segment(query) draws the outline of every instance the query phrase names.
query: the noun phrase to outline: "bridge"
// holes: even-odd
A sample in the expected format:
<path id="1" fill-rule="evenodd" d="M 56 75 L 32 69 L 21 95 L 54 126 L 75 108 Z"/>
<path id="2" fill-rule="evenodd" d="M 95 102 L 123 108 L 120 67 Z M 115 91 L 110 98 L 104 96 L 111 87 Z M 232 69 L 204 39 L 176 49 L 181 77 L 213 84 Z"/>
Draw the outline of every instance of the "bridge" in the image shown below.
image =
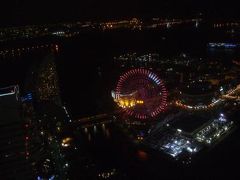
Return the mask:
<path id="1" fill-rule="evenodd" d="M 222 95 L 222 99 L 226 99 L 239 101 L 240 100 L 240 96 L 238 95 L 240 92 L 240 83 L 236 88 L 231 90 L 226 93 L 228 94 Z"/>
<path id="2" fill-rule="evenodd" d="M 116 119 L 115 115 L 116 115 L 121 112 L 119 111 L 115 111 L 111 113 L 105 113 L 92 116 L 81 118 L 73 122 L 73 124 L 81 125 L 81 127 L 91 127 L 104 124 L 111 123 L 116 121 Z"/>

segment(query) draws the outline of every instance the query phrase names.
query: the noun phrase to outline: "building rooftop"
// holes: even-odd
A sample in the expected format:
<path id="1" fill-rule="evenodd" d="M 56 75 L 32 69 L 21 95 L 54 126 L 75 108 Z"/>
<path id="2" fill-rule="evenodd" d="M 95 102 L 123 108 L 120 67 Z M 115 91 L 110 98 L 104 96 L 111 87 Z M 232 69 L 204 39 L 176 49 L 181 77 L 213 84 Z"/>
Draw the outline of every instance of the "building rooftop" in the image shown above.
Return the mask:
<path id="1" fill-rule="evenodd" d="M 191 133 L 201 126 L 209 121 L 209 116 L 204 115 L 200 113 L 199 114 L 193 113 L 184 113 L 184 114 L 178 117 L 177 118 L 171 125 L 172 127 L 176 129 L 180 129 L 184 131 L 184 132 Z"/>

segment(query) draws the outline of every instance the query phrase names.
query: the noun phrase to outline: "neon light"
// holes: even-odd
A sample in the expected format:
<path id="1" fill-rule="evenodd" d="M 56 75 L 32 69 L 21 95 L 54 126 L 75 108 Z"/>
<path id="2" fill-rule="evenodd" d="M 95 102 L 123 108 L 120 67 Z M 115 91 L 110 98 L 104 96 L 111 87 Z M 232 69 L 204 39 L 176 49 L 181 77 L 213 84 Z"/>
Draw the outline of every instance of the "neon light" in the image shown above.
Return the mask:
<path id="1" fill-rule="evenodd" d="M 0 94 L 0 97 L 5 96 L 11 95 L 15 94 L 15 92 L 11 92 L 11 93 Z"/>

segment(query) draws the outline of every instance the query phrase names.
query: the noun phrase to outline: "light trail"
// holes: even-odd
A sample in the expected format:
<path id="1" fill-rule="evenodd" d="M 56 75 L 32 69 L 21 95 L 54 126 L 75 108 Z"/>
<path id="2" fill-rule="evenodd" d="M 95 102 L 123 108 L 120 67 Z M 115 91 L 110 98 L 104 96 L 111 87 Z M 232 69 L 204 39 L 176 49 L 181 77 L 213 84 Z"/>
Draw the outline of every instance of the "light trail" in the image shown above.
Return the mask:
<path id="1" fill-rule="evenodd" d="M 240 91 L 240 84 L 234 89 L 230 90 L 225 94 L 220 96 L 219 99 L 215 100 L 215 101 L 209 104 L 203 105 L 193 105 L 193 106 L 185 104 L 178 100 L 173 103 L 175 105 L 178 107 L 185 108 L 183 109 L 196 110 L 205 110 L 215 107 L 217 105 L 218 105 L 223 102 L 227 99 L 232 100 L 240 100 L 240 96 L 234 96 L 232 95 L 239 91 Z"/>

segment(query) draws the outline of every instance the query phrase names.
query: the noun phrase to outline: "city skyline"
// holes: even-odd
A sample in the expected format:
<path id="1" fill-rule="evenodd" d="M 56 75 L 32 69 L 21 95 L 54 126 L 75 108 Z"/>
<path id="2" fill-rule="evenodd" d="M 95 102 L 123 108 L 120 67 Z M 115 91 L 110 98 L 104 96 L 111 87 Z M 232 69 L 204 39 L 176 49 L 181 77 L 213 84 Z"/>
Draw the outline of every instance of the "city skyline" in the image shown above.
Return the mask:
<path id="1" fill-rule="evenodd" d="M 236 3 L 232 2 L 227 4 L 219 2 L 218 3 L 211 1 L 210 2 L 206 1 L 197 2 L 192 0 L 178 1 L 173 0 L 169 1 L 165 0 L 160 2 L 152 1 L 140 1 L 136 0 L 132 1 L 112 1 L 108 0 L 103 2 L 94 0 L 90 1 L 66 1 L 68 2 L 54 0 L 52 1 L 34 1 L 26 0 L 22 1 L 16 0 L 11 0 L 3 3 L 1 6 L 0 19 L 1 27 L 8 26 L 14 26 L 32 24 L 54 23 L 66 21 L 78 21 L 76 20 L 85 21 L 90 20 L 119 19 L 129 17 L 140 17 L 144 18 L 155 17 L 181 17 L 179 18 L 196 16 L 200 14 L 204 15 L 205 17 L 218 19 L 225 18 L 237 18 L 239 14 Z"/>

